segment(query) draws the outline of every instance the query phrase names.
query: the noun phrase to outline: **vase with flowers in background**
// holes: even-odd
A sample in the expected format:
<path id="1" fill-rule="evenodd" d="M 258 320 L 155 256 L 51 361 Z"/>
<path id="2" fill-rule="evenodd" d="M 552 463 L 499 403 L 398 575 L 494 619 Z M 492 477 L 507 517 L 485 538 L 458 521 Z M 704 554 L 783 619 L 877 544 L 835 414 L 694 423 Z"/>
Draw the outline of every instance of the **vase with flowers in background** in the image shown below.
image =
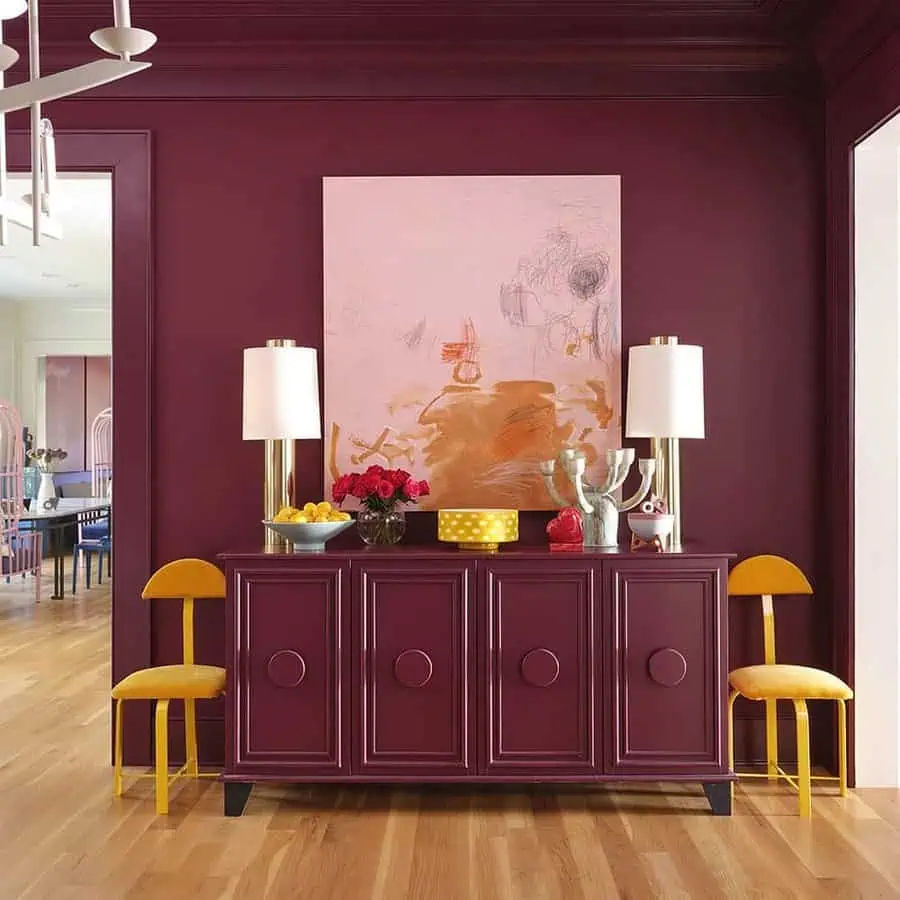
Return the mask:
<path id="1" fill-rule="evenodd" d="M 38 468 L 40 472 L 40 481 L 37 494 L 37 505 L 39 509 L 55 506 L 57 500 L 56 487 L 53 474 L 56 463 L 66 459 L 68 455 L 66 451 L 60 448 L 37 448 L 28 450 L 27 456 Z"/>
<path id="2" fill-rule="evenodd" d="M 357 516 L 357 528 L 363 542 L 371 546 L 396 544 L 403 537 L 406 527 L 405 514 L 400 505 L 414 502 L 430 493 L 430 487 L 427 481 L 414 479 L 409 472 L 401 469 L 386 469 L 378 465 L 371 465 L 363 473 L 350 473 L 340 476 L 335 482 L 332 489 L 333 499 L 340 505 L 350 496 L 359 501 L 361 508 Z"/>

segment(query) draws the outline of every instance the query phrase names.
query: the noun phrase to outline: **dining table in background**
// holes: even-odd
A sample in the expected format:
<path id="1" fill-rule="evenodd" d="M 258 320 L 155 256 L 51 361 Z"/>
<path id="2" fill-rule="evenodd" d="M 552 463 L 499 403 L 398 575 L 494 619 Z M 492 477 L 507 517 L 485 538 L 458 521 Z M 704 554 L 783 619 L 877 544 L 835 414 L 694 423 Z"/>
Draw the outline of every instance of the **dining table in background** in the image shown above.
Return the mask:
<path id="1" fill-rule="evenodd" d="M 92 498 L 59 498 L 55 507 L 49 508 L 42 507 L 37 500 L 31 500 L 29 509 L 24 510 L 20 518 L 20 523 L 29 522 L 34 523 L 33 527 L 40 527 L 47 536 L 44 546 L 49 549 L 54 565 L 54 591 L 50 599 L 60 599 L 64 597 L 65 589 L 65 557 L 64 548 L 67 529 L 97 521 L 110 515 L 111 501 L 107 498 Z"/>

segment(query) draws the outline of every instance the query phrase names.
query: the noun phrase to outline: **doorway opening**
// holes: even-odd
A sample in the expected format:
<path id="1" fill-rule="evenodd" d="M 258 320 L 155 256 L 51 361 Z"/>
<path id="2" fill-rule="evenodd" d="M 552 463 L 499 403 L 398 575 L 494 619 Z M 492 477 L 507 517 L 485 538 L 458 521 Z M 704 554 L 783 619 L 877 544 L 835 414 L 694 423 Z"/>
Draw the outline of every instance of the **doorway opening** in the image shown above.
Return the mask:
<path id="1" fill-rule="evenodd" d="M 853 155 L 855 255 L 855 438 L 854 451 L 855 543 L 855 710 L 856 784 L 861 787 L 900 786 L 900 112 L 857 145 Z"/>
<path id="2" fill-rule="evenodd" d="M 73 596 L 88 600 L 101 589 L 108 603 L 112 577 L 112 181 L 110 173 L 60 172 L 53 186 L 54 234 L 43 234 L 40 246 L 34 247 L 31 229 L 10 221 L 8 245 L 0 248 L 0 396 L 16 408 L 23 427 L 22 479 L 25 508 L 18 526 L 20 531 L 39 530 L 43 557 L 41 601 Z M 0 598 L 21 606 L 27 602 L 28 578 L 0 585 Z M 30 175 L 10 174 L 8 188 L 11 197 L 30 195 Z"/>

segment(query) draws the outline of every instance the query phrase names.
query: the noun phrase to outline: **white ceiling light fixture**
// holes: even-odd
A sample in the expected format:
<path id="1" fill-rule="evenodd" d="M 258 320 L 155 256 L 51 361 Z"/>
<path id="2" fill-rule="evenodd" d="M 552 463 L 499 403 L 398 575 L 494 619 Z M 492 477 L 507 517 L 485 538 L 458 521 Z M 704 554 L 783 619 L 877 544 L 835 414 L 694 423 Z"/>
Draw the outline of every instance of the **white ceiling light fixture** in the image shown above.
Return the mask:
<path id="1" fill-rule="evenodd" d="M 44 235 L 58 240 L 63 237 L 63 229 L 55 203 L 51 200 L 56 182 L 55 140 L 51 121 L 43 117 L 40 121 L 39 153 L 40 212 L 39 219 L 39 236 Z M 33 230 L 35 218 L 33 193 L 29 192 L 16 199 L 8 195 L 0 210 L 0 216 L 4 216 L 9 222 Z M 39 240 L 35 240 L 34 244 L 38 246 Z"/>
<path id="2" fill-rule="evenodd" d="M 39 246 L 42 232 L 58 236 L 52 216 L 51 194 L 55 173 L 55 148 L 50 120 L 41 120 L 41 103 L 98 87 L 149 68 L 150 62 L 134 61 L 131 57 L 145 52 L 155 44 L 156 36 L 147 30 L 132 27 L 129 0 L 114 0 L 114 26 L 93 31 L 90 38 L 97 47 L 117 58 L 102 59 L 42 77 L 40 71 L 38 0 L 0 0 L 0 247 L 8 243 L 8 222 L 24 223 L 20 203 L 12 204 L 8 194 L 5 113 L 31 107 L 31 141 L 32 187 L 29 206 L 34 245 Z M 3 73 L 16 63 L 20 56 L 15 49 L 2 43 L 2 23 L 28 11 L 29 59 L 29 80 L 5 87 Z"/>

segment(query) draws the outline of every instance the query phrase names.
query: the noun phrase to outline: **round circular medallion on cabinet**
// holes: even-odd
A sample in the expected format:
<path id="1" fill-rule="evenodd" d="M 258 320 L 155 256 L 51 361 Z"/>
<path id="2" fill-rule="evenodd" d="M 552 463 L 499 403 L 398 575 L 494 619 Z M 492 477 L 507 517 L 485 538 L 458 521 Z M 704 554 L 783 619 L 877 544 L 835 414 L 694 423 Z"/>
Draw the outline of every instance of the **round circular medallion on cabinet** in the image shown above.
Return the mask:
<path id="1" fill-rule="evenodd" d="M 687 669 L 687 663 L 685 657 L 678 651 L 673 648 L 664 648 L 653 653 L 648 660 L 648 672 L 653 681 L 663 686 L 670 687 L 676 686 L 682 682 L 686 675 Z"/>
<path id="2" fill-rule="evenodd" d="M 296 650 L 279 650 L 268 659 L 267 670 L 270 680 L 279 687 L 288 688 L 298 687 L 306 675 L 306 664 L 302 656 Z"/>
<path id="3" fill-rule="evenodd" d="M 420 649 L 410 649 L 402 652 L 396 658 L 394 665 L 394 672 L 396 680 L 408 688 L 423 688 L 431 679 L 433 672 L 433 664 L 429 655 Z"/>
<path id="4" fill-rule="evenodd" d="M 532 686 L 544 688 L 551 686 L 559 678 L 560 666 L 558 657 L 551 651 L 545 648 L 536 648 L 526 653 L 521 662 L 521 673 L 524 680 Z"/>

